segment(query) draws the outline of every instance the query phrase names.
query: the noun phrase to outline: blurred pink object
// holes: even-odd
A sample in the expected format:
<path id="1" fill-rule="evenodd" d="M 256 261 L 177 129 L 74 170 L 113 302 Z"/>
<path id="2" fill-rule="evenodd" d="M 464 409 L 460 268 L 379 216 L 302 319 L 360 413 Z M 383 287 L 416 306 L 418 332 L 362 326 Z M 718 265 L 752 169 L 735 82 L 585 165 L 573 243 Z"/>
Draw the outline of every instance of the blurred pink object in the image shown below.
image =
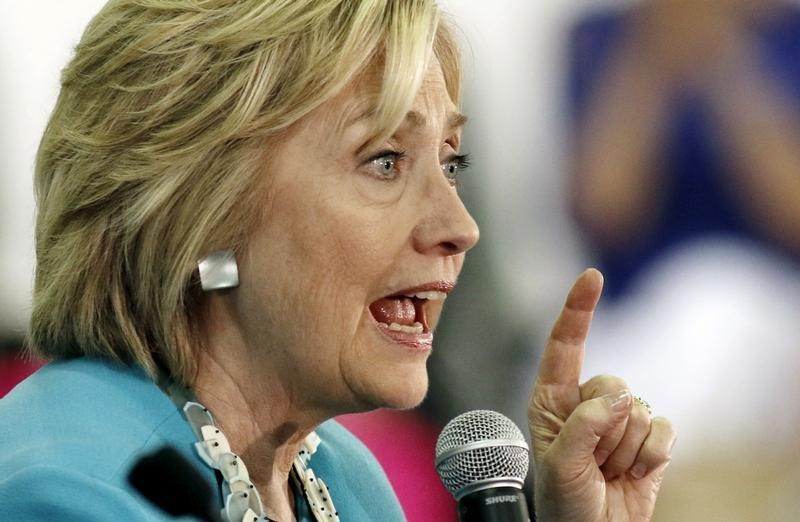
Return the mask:
<path id="1" fill-rule="evenodd" d="M 0 399 L 4 396 L 16 386 L 20 382 L 41 367 L 45 363 L 42 361 L 32 361 L 14 352 L 6 354 L 0 355 Z"/>
<path id="2" fill-rule="evenodd" d="M 416 411 L 377 410 L 368 413 L 339 416 L 335 419 L 362 441 L 373 453 L 384 469 L 398 497 L 409 522 L 454 521 L 458 518 L 455 500 L 443 486 L 434 468 L 434 449 L 440 427 Z"/>

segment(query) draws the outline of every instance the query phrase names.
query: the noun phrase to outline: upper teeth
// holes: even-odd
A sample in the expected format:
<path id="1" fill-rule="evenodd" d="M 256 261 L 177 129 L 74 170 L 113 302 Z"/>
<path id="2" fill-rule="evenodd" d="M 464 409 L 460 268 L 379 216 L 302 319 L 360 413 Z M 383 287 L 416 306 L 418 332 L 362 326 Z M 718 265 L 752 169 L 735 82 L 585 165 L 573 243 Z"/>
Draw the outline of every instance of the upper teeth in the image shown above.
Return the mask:
<path id="1" fill-rule="evenodd" d="M 443 300 L 447 297 L 446 293 L 439 291 L 422 291 L 414 294 L 406 295 L 406 297 L 412 297 L 424 300 Z"/>

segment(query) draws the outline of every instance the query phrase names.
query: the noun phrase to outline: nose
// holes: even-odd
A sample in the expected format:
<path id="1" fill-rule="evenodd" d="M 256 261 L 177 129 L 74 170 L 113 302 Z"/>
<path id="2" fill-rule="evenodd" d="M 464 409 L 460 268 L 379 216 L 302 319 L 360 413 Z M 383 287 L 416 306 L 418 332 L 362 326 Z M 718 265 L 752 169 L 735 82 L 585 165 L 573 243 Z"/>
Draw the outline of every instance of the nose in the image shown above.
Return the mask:
<path id="1" fill-rule="evenodd" d="M 475 246 L 479 238 L 479 228 L 463 203 L 456 190 L 439 170 L 437 174 L 428 185 L 426 197 L 422 198 L 426 209 L 423 213 L 424 219 L 415 227 L 413 235 L 414 247 L 418 252 L 442 256 L 451 256 L 463 253 Z"/>

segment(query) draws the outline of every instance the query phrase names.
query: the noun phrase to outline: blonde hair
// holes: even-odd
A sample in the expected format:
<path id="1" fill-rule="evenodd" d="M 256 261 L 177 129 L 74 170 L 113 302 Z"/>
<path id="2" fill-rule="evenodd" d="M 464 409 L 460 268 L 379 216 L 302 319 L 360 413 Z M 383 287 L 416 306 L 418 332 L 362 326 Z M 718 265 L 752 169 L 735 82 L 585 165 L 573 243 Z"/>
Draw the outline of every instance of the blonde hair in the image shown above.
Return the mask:
<path id="1" fill-rule="evenodd" d="M 376 135 L 390 134 L 400 123 L 417 92 L 432 51 L 441 64 L 450 96 L 458 104 L 460 75 L 457 45 L 432 0 L 112 0 L 91 21 L 62 77 L 60 95 L 41 142 L 36 163 L 35 187 L 39 211 L 36 226 L 37 263 L 29 345 L 34 355 L 57 358 L 89 355 L 139 364 L 153 377 L 159 358 L 177 380 L 189 384 L 197 371 L 194 353 L 202 343 L 197 322 L 202 298 L 196 274 L 196 261 L 214 249 L 227 248 L 242 251 L 246 236 L 260 212 L 256 187 L 271 140 L 346 87 L 357 75 L 378 63 L 383 63 L 383 88 L 375 107 Z"/>

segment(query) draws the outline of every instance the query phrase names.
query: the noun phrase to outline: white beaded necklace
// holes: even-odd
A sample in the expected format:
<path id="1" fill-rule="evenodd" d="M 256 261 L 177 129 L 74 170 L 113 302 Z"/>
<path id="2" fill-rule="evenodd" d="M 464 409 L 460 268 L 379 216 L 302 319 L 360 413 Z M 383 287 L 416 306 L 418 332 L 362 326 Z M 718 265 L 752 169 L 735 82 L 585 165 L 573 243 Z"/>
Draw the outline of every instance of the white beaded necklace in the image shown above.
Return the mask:
<path id="1" fill-rule="evenodd" d="M 183 401 L 182 410 L 198 440 L 194 445 L 201 460 L 212 469 L 219 471 L 222 477 L 221 491 L 225 504 L 220 514 L 224 522 L 244 522 L 273 521 L 265 514 L 261 496 L 250 479 L 246 466 L 240 457 L 232 452 L 228 440 L 215 423 L 210 411 L 199 403 L 187 398 L 187 391 L 173 382 L 162 387 L 180 408 Z M 323 480 L 316 477 L 309 465 L 310 460 L 322 440 L 313 430 L 304 440 L 293 462 L 293 471 L 300 485 L 313 515 L 317 522 L 339 522 L 339 516 L 333 504 L 329 490 Z"/>

